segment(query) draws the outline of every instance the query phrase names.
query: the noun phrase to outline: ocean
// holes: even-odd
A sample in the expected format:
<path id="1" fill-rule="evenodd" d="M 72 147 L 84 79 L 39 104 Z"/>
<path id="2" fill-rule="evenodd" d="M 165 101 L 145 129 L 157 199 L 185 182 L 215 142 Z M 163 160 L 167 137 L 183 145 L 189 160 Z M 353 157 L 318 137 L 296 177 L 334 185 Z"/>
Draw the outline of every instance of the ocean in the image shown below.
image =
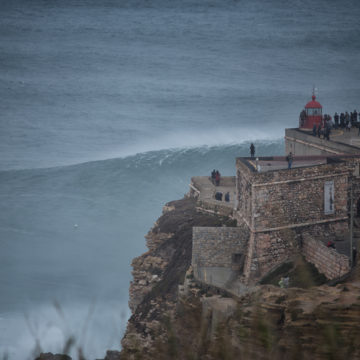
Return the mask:
<path id="1" fill-rule="evenodd" d="M 279 155 L 284 153 L 284 127 L 297 127 L 299 113 L 310 99 L 314 88 L 325 113 L 360 110 L 360 3 L 356 0 L 271 0 L 153 0 L 1 0 L 0 8 L 0 357 L 7 355 L 10 360 L 32 359 L 37 351 L 62 352 L 68 338 L 75 338 L 72 355 L 80 346 L 88 359 L 104 357 L 106 349 L 120 349 L 120 340 L 130 313 L 127 305 L 132 259 L 146 251 L 144 236 L 159 216 L 165 203 L 182 197 L 187 191 L 191 176 L 209 174 L 215 167 L 224 175 L 235 175 L 235 157 L 249 155 L 249 144 L 254 141 L 257 155 Z"/>

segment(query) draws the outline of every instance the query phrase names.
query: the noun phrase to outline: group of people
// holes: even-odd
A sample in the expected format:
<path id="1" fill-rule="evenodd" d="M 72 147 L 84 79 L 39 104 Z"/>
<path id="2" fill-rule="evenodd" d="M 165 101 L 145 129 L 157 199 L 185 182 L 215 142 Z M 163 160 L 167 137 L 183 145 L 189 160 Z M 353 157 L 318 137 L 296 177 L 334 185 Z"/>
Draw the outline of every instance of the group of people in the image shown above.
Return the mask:
<path id="1" fill-rule="evenodd" d="M 360 112 L 358 113 L 355 109 L 352 113 L 347 111 L 340 113 L 340 116 L 336 111 L 333 118 L 329 114 L 324 114 L 321 123 L 318 125 L 314 124 L 313 129 L 313 135 L 320 138 L 323 134 L 324 139 L 330 140 L 330 136 L 332 128 L 336 129 L 340 128 L 350 132 L 352 127 L 358 127 L 359 129 L 358 135 L 360 135 Z"/>
<path id="2" fill-rule="evenodd" d="M 324 125 L 323 126 L 321 122 L 318 126 L 315 123 L 312 131 L 314 136 L 318 136 L 320 138 L 322 134 L 324 138 L 325 139 L 330 140 L 330 137 L 332 126 L 333 128 L 332 124 L 331 117 L 330 120 L 325 120 L 323 121 Z"/>
<path id="3" fill-rule="evenodd" d="M 335 111 L 334 120 L 334 126 L 336 129 L 339 128 L 346 128 L 349 132 L 352 126 L 353 127 L 358 126 L 358 125 L 360 121 L 360 111 L 358 114 L 356 110 L 353 110 L 355 111 L 349 113 L 348 111 L 345 111 L 345 113 L 340 113 L 340 115 L 336 112 Z"/>
<path id="4" fill-rule="evenodd" d="M 330 140 L 331 129 L 336 129 L 340 128 L 350 132 L 352 127 L 359 127 L 359 136 L 360 134 L 360 111 L 359 113 L 355 110 L 349 113 L 348 111 L 343 112 L 339 115 L 336 111 L 333 118 L 329 115 L 324 113 L 322 122 L 318 126 L 314 123 L 313 130 L 313 135 L 320 138 L 322 134 L 325 139 Z"/>
<path id="5" fill-rule="evenodd" d="M 214 169 L 211 173 L 211 177 L 212 183 L 216 185 L 217 186 L 219 186 L 220 185 L 221 175 L 219 171 Z"/>
<path id="6" fill-rule="evenodd" d="M 216 192 L 215 195 L 215 199 L 219 201 L 222 201 L 223 195 L 221 192 Z M 226 192 L 224 196 L 224 200 L 225 202 L 229 202 L 230 200 L 230 193 L 228 192 Z"/>
<path id="7" fill-rule="evenodd" d="M 212 182 L 215 186 L 219 186 L 220 185 L 221 175 L 219 171 L 214 169 L 211 173 L 211 178 Z M 223 197 L 223 193 L 218 191 L 215 194 L 215 199 L 219 201 L 222 201 Z M 231 193 L 227 192 L 224 195 L 224 201 L 229 202 L 230 200 L 230 194 Z"/>

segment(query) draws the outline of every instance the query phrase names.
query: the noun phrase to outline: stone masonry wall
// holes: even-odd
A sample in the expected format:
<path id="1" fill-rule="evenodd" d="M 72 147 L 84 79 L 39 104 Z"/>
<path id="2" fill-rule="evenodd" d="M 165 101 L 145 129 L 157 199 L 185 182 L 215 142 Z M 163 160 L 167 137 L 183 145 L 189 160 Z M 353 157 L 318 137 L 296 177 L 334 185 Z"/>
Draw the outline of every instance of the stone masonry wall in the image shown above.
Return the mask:
<path id="1" fill-rule="evenodd" d="M 254 231 L 301 224 L 330 220 L 347 216 L 347 207 L 348 177 L 349 169 L 345 163 L 336 163 L 281 170 L 258 173 L 237 159 L 237 185 L 238 211 L 237 218 L 243 218 Z M 324 182 L 334 180 L 334 200 L 335 214 L 324 214 Z"/>
<path id="2" fill-rule="evenodd" d="M 245 226 L 241 226 L 239 227 L 193 227 L 193 234 L 192 265 L 202 267 L 226 267 L 231 268 L 232 264 L 232 254 L 244 253 L 246 248 L 249 236 L 249 232 Z"/>
<path id="3" fill-rule="evenodd" d="M 237 161 L 237 184 L 236 188 L 237 204 L 237 210 L 234 215 L 238 220 L 243 219 L 250 225 L 251 219 L 251 204 L 252 190 L 251 183 L 254 176 L 244 163 Z"/>
<path id="4" fill-rule="evenodd" d="M 322 273 L 329 279 L 335 279 L 340 277 L 346 274 L 350 271 L 349 258 L 344 255 L 339 253 L 334 249 L 326 247 L 321 241 L 318 241 L 306 235 L 303 240 L 303 253 L 307 261 L 308 261 L 315 265 L 318 270 Z"/>
<path id="5" fill-rule="evenodd" d="M 278 265 L 292 257 L 297 251 L 299 247 L 298 244 L 296 231 L 289 229 L 267 232 L 255 234 L 255 250 L 252 262 L 252 270 L 257 278 L 261 278 Z"/>
<path id="6" fill-rule="evenodd" d="M 340 221 L 324 224 L 319 224 L 311 226 L 300 228 L 296 231 L 301 235 L 300 243 L 306 238 L 311 238 L 322 241 L 326 243 L 331 240 L 332 241 L 336 241 L 340 239 L 344 239 L 344 235 L 349 232 L 348 225 L 348 220 L 344 220 Z"/>
<path id="7" fill-rule="evenodd" d="M 343 236 L 348 229 L 347 220 L 334 222 L 303 227 L 284 229 L 273 231 L 255 233 L 252 237 L 252 251 L 245 264 L 244 273 L 246 278 L 251 282 L 259 280 L 283 262 L 290 259 L 296 254 L 302 251 L 302 245 L 305 238 L 319 239 L 319 244 L 323 239 L 335 241 Z"/>
<path id="8" fill-rule="evenodd" d="M 315 238 L 323 238 L 329 236 L 335 240 L 337 234 L 344 233 L 347 229 L 347 216 L 348 182 L 349 166 L 344 162 L 336 162 L 313 166 L 264 172 L 258 172 L 247 163 L 238 159 L 237 164 L 237 182 L 238 210 L 235 215 L 238 220 L 242 219 L 247 223 L 252 234 L 247 253 L 244 269 L 244 274 L 250 283 L 258 281 L 270 271 L 300 251 L 302 240 L 302 234 Z M 335 212 L 331 214 L 324 214 L 324 185 L 326 181 L 334 181 L 334 206 Z"/>
<path id="9" fill-rule="evenodd" d="M 351 175 L 350 176 L 348 181 L 352 183 L 353 193 L 353 206 L 354 214 L 359 216 L 360 214 L 360 162 L 360 158 L 347 158 L 346 160 L 349 171 Z M 348 201 L 348 208 L 350 208 L 350 188 L 349 186 Z"/>
<path id="10" fill-rule="evenodd" d="M 324 220 L 339 217 L 347 217 L 347 193 L 348 185 L 346 176 L 336 176 L 330 177 L 303 181 L 261 186 L 256 187 L 254 193 L 254 221 L 253 228 L 258 229 L 271 228 L 293 224 L 298 224 Z M 334 180 L 334 202 L 335 214 L 326 215 L 324 212 L 324 183 L 330 180 Z"/>

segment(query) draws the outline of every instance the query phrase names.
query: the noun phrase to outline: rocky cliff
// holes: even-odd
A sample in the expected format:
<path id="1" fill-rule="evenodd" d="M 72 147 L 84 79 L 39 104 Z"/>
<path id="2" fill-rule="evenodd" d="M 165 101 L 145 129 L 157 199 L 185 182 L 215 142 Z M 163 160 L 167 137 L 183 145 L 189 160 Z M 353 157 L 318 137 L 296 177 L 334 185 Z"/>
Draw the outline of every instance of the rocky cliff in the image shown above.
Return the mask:
<path id="1" fill-rule="evenodd" d="M 130 286 L 130 306 L 132 313 L 122 343 L 123 348 L 121 353 L 111 353 L 111 359 L 263 359 L 360 359 L 360 287 L 359 274 L 355 273 L 343 283 L 333 287 L 325 285 L 302 288 L 296 287 L 284 289 L 271 285 L 260 285 L 251 293 L 241 298 L 232 298 L 211 288 L 204 288 L 194 282 L 191 271 L 192 226 L 235 226 L 230 219 L 200 213 L 196 211 L 196 205 L 193 199 L 184 199 L 166 204 L 163 214 L 146 236 L 149 251 L 141 256 L 133 260 L 133 280 Z M 303 279 L 299 284 L 304 284 L 308 281 Z M 308 282 L 311 286 L 311 278 Z"/>

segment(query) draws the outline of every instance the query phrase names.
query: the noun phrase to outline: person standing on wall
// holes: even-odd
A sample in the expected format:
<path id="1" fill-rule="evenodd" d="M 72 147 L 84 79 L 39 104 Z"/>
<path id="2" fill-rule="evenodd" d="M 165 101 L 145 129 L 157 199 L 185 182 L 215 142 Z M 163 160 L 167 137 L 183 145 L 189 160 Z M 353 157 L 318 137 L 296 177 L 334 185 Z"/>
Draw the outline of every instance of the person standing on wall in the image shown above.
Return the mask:
<path id="1" fill-rule="evenodd" d="M 288 163 L 288 169 L 291 169 L 293 160 L 293 155 L 291 151 L 286 158 L 286 160 Z"/>
<path id="2" fill-rule="evenodd" d="M 255 153 L 255 147 L 253 143 L 251 143 L 250 147 L 250 151 L 251 157 L 254 157 Z"/>

